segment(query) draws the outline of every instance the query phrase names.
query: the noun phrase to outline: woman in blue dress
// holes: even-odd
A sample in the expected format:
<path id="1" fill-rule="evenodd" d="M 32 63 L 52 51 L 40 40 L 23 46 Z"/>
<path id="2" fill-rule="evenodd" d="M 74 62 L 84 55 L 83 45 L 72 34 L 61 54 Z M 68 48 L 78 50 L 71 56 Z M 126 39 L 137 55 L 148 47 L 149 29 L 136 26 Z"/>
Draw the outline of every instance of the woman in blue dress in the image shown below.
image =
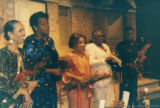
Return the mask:
<path id="1" fill-rule="evenodd" d="M 46 64 L 42 67 L 42 68 L 39 73 L 36 77 L 35 82 L 27 82 L 29 83 L 29 87 L 28 88 L 31 93 L 31 96 L 33 100 L 33 108 L 57 108 L 57 97 L 56 82 L 61 78 L 57 75 L 59 75 L 58 62 L 58 54 L 54 45 L 54 41 L 49 37 L 49 31 L 48 14 L 41 12 L 36 12 L 38 13 L 34 13 L 30 18 L 30 24 L 34 32 L 35 33 L 30 36 L 28 36 L 25 40 L 23 48 L 25 52 L 26 57 L 25 58 L 26 66 L 25 64 L 26 69 L 32 70 L 34 69 L 36 65 L 40 64 L 42 62 Z"/>

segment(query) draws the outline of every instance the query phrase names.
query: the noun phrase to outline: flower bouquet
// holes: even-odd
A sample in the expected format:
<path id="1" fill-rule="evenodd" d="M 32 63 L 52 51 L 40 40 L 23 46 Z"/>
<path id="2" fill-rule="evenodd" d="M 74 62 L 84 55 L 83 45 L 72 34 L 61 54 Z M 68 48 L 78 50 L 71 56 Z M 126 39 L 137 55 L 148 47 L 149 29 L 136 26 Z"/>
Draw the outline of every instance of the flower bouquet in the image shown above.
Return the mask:
<path id="1" fill-rule="evenodd" d="M 59 59 L 59 66 L 63 73 L 65 70 L 66 69 L 71 68 L 71 67 L 68 62 L 69 61 L 65 60 L 61 59 L 60 61 Z"/>
<path id="2" fill-rule="evenodd" d="M 119 81 L 119 79 L 117 73 L 121 71 L 121 68 L 118 63 L 111 60 L 105 61 L 108 62 L 106 63 L 110 65 L 113 73 L 113 78 L 115 81 Z"/>
<path id="3" fill-rule="evenodd" d="M 37 75 L 39 75 L 39 74 L 43 69 L 46 63 L 47 62 L 42 62 L 44 61 L 41 62 L 37 65 L 35 65 L 33 71 L 27 70 L 22 71 L 21 73 L 14 78 L 14 82 L 17 83 L 17 88 L 27 88 L 29 86 L 27 82 L 28 81 L 32 81 L 36 79 Z M 23 96 L 23 107 L 25 107 L 25 101 Z M 16 100 L 12 102 L 13 103 L 15 103 Z M 19 96 L 18 94 L 17 98 Z"/>
<path id="4" fill-rule="evenodd" d="M 72 57 L 66 56 L 62 56 L 64 57 L 59 57 L 59 66 L 61 70 L 62 68 L 62 71 L 66 71 L 64 70 L 75 66 L 72 59 L 70 58 Z"/>
<path id="5" fill-rule="evenodd" d="M 14 82 L 17 82 L 18 83 L 18 87 L 21 88 L 22 87 L 23 88 L 27 88 L 28 86 L 26 82 L 28 81 L 32 81 L 35 80 L 37 75 L 39 75 L 39 74 L 43 69 L 43 68 L 46 63 L 44 62 L 40 62 L 39 64 L 34 66 L 34 70 L 33 71 L 27 70 L 22 71 L 21 73 L 14 78 Z"/>
<path id="6" fill-rule="evenodd" d="M 95 75 L 91 77 L 87 78 L 85 78 L 86 83 L 91 84 L 92 84 L 98 81 L 108 78 L 112 77 L 111 76 L 110 74 L 104 74 L 106 73 L 103 74 Z"/>
<path id="7" fill-rule="evenodd" d="M 85 82 L 84 83 L 80 83 L 79 81 L 81 88 L 83 88 L 96 82 L 102 80 L 106 78 L 110 78 L 112 76 L 107 74 L 102 74 L 100 75 L 95 75 L 91 77 L 85 78 L 84 77 Z M 71 82 L 67 83 L 63 89 L 66 90 L 71 90 L 77 88 L 77 80 L 76 79 L 72 79 Z"/>

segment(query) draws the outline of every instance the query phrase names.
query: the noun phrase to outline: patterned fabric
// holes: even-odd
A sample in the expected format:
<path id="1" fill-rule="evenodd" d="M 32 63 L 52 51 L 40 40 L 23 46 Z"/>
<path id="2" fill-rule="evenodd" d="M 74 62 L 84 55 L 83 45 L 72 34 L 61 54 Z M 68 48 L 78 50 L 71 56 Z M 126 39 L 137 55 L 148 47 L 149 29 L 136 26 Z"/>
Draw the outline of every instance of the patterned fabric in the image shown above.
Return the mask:
<path id="1" fill-rule="evenodd" d="M 65 82 L 69 82 L 71 81 L 71 77 L 69 76 L 80 77 L 86 77 L 86 78 L 90 76 L 91 76 L 91 72 L 90 68 L 89 59 L 88 55 L 86 53 L 82 54 L 71 53 L 63 57 L 66 60 L 68 60 L 68 62 L 71 67 L 71 69 L 67 69 L 66 71 L 70 74 L 68 75 L 69 74 L 64 74 L 63 77 L 63 81 Z M 68 96 L 69 108 L 89 108 L 89 104 L 88 91 L 88 87 L 83 88 L 79 89 L 78 88 L 70 90 L 69 92 L 68 90 Z"/>
<path id="2" fill-rule="evenodd" d="M 40 85 L 32 92 L 31 96 L 33 100 L 33 108 L 57 108 L 57 94 L 56 85 L 56 81 L 59 80 L 59 77 L 55 76 L 54 75 L 50 73 L 46 73 L 45 70 L 47 68 L 57 68 L 58 66 L 58 54 L 54 45 L 54 41 L 50 38 L 48 36 L 46 44 L 45 41 L 39 38 L 34 34 L 32 35 L 27 37 L 25 40 L 23 48 L 25 52 L 26 57 L 25 60 L 26 63 L 25 68 L 28 69 L 33 70 L 36 64 L 37 66 L 41 61 L 46 62 L 46 64 L 36 79 L 38 81 L 38 85 Z"/>
<path id="3" fill-rule="evenodd" d="M 71 53 L 67 55 L 63 57 L 63 58 L 67 60 L 70 66 L 72 66 L 72 67 L 71 69 L 67 69 L 67 73 L 68 71 L 71 75 L 75 76 L 86 77 L 91 75 L 90 65 L 89 62 L 89 58 L 87 54 L 85 52 L 84 55 L 74 54 L 76 53 Z M 64 82 L 68 82 L 71 81 L 71 78 L 69 77 L 65 74 L 63 76 L 63 80 Z"/>
<path id="4" fill-rule="evenodd" d="M 16 77 L 17 73 L 18 65 L 17 56 L 9 51 L 8 48 L 9 47 L 4 47 L 4 48 L 0 50 L 0 62 L 1 60 L 0 65 L 0 105 L 1 103 L 0 108 L 4 108 L 1 106 L 2 104 L 5 105 L 1 102 L 5 102 L 4 99 L 8 101 L 9 103 L 9 101 L 13 101 L 13 97 L 12 99 L 13 96 L 17 91 L 19 89 L 17 85 L 15 85 L 17 84 L 13 82 L 13 79 Z M 7 104 L 8 105 L 10 104 L 8 104 L 7 103 L 5 107 L 8 108 Z"/>

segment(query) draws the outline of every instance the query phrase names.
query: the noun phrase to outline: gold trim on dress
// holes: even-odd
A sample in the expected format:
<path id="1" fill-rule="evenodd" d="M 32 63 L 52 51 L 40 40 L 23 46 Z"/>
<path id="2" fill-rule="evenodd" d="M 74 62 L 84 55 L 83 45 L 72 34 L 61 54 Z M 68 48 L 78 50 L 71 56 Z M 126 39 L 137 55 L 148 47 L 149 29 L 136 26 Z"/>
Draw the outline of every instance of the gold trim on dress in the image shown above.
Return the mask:
<path id="1" fill-rule="evenodd" d="M 6 79 L 8 79 L 8 76 L 5 74 L 0 72 L 0 77 L 2 77 Z"/>

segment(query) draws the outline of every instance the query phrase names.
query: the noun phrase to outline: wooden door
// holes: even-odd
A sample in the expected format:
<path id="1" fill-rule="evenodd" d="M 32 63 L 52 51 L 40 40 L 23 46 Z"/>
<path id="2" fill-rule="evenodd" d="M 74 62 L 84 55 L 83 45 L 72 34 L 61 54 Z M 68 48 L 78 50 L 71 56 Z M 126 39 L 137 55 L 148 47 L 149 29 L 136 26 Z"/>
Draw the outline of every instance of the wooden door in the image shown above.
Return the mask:
<path id="1" fill-rule="evenodd" d="M 69 7 L 59 6 L 59 26 L 60 40 L 62 46 L 68 46 L 68 42 L 71 32 L 71 21 L 70 8 Z"/>

